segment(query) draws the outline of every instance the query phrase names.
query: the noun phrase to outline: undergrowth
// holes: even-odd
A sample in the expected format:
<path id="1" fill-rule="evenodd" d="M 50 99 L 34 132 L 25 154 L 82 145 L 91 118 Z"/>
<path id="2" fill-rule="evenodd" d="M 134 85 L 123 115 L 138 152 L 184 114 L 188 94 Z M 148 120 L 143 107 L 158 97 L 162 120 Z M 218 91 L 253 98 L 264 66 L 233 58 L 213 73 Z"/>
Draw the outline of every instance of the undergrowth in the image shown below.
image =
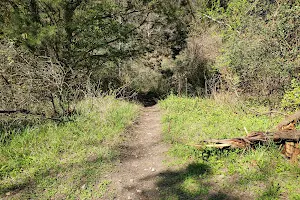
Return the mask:
<path id="1" fill-rule="evenodd" d="M 112 165 L 112 162 L 118 158 L 118 151 L 116 147 L 122 140 L 121 134 L 124 133 L 125 128 L 129 126 L 138 114 L 138 107 L 137 105 L 117 100 L 111 97 L 103 98 L 90 98 L 80 102 L 77 106 L 80 114 L 74 116 L 73 120 L 59 125 L 52 123 L 45 124 L 34 127 L 26 128 L 23 132 L 13 136 L 10 142 L 0 144 L 0 197 L 11 199 L 89 199 L 100 198 L 106 191 L 109 181 L 102 177 L 103 173 L 109 171 Z"/>
<path id="2" fill-rule="evenodd" d="M 170 165 L 186 166 L 185 170 L 181 172 L 176 172 L 174 179 L 180 177 L 178 182 L 170 187 L 165 189 L 161 194 L 163 198 L 170 199 L 195 199 L 195 197 L 202 199 L 242 199 L 246 198 L 253 199 L 300 199 L 298 184 L 300 180 L 300 169 L 298 165 L 289 163 L 281 154 L 279 148 L 276 144 L 271 143 L 265 146 L 258 146 L 254 149 L 240 150 L 224 150 L 208 149 L 200 150 L 193 147 L 193 144 L 198 144 L 201 140 L 213 138 L 217 139 L 244 136 L 249 132 L 256 131 L 267 131 L 274 130 L 276 125 L 284 117 L 276 115 L 259 115 L 269 110 L 265 107 L 256 105 L 251 105 L 246 102 L 226 103 L 209 99 L 178 97 L 172 95 L 159 103 L 163 111 L 163 130 L 165 141 L 172 144 L 169 153 L 172 157 L 177 158 Z M 201 171 L 201 173 L 194 174 L 195 168 Z M 192 165 L 193 170 L 190 169 Z"/>

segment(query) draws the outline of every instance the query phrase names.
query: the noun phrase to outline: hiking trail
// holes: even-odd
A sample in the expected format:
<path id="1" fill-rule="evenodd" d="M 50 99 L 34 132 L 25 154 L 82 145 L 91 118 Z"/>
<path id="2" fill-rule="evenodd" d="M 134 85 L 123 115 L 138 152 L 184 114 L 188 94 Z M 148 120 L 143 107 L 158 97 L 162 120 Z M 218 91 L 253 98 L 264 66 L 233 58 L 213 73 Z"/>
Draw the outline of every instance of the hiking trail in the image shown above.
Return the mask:
<path id="1" fill-rule="evenodd" d="M 106 177 L 111 180 L 113 193 L 113 199 L 123 200 L 128 199 L 136 200 L 140 199 L 144 200 L 153 199 L 159 199 L 159 189 L 156 184 L 159 179 L 160 173 L 167 171 L 167 166 L 163 163 L 166 159 L 166 153 L 168 149 L 168 145 L 162 142 L 162 129 L 160 121 L 161 117 L 160 111 L 157 105 L 149 107 L 145 107 L 142 112 L 136 124 L 132 127 L 130 135 L 121 148 L 121 154 L 120 163 L 117 164 L 116 171 L 115 171 Z"/>

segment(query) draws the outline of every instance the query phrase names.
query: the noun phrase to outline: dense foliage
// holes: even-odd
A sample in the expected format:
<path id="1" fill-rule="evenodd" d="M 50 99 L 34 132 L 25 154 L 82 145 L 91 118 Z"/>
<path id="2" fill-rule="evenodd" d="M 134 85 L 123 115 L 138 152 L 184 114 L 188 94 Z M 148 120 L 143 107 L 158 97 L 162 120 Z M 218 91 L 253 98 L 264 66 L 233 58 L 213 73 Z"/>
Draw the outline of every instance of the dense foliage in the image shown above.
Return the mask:
<path id="1" fill-rule="evenodd" d="M 184 41 L 184 27 L 180 28 L 176 27 L 184 24 L 180 22 L 179 17 L 185 14 L 183 9 L 169 1 L 165 2 L 149 1 L 115 1 L 111 0 L 99 1 L 89 1 L 77 0 L 73 1 L 63 0 L 50 1 L 46 0 L 41 0 L 19 1 L 2 1 L 5 10 L 2 16 L 4 34 L 19 44 L 25 45 L 30 50 L 37 55 L 45 55 L 50 56 L 58 60 L 68 67 L 76 68 L 89 66 L 89 68 L 98 67 L 108 61 L 114 61 L 132 58 L 137 55 L 154 49 L 156 45 L 168 42 L 174 42 L 173 46 L 178 45 Z M 171 39 L 163 38 L 163 34 Z M 180 37 L 180 41 L 175 38 Z M 160 28 L 160 32 L 156 31 Z"/>
<path id="2" fill-rule="evenodd" d="M 273 105 L 278 105 L 286 91 L 291 91 L 291 80 L 298 80 L 299 70 L 299 22 L 300 4 L 299 0 L 284 2 L 280 1 L 214 0 L 200 0 L 196 1 L 184 0 L 117 1 L 113 0 L 98 1 L 94 0 L 28 0 L 24 1 L 16 0 L 3 0 L 1 4 L 0 20 L 2 49 L 6 49 L 7 43 L 11 44 L 10 49 L 30 56 L 42 65 L 45 60 L 57 64 L 61 67 L 63 86 L 59 94 L 51 91 L 52 95 L 47 101 L 57 101 L 65 108 L 69 101 L 76 99 L 73 94 L 77 97 L 81 97 L 92 91 L 108 91 L 119 88 L 117 96 L 129 96 L 136 93 L 154 93 L 158 97 L 165 96 L 171 92 L 181 95 L 213 95 L 221 91 L 229 91 L 235 96 L 255 99 Z M 11 82 L 8 77 L 14 77 L 18 61 L 17 57 L 6 55 L 5 65 L 13 60 L 14 64 L 9 67 L 15 70 L 7 71 L 8 67 L 1 68 L 3 75 L 0 82 L 8 88 L 7 81 Z M 22 71 L 32 71 L 24 66 Z M 14 104 L 9 107 L 19 107 Z"/>
<path id="3" fill-rule="evenodd" d="M 286 2 L 280 1 L 265 1 L 259 0 L 255 1 L 239 0 L 232 0 L 228 1 L 212 1 L 207 5 L 207 9 L 198 9 L 197 13 L 204 23 L 208 21 L 219 26 L 218 32 L 222 38 L 222 45 L 219 49 L 221 55 L 217 57 L 214 67 L 218 69 L 225 83 L 225 89 L 234 90 L 238 93 L 257 98 L 264 101 L 277 102 L 282 96 L 293 77 L 298 77 L 300 60 L 299 61 L 300 43 L 299 37 L 300 31 L 300 1 L 290 1 Z"/>
<path id="4" fill-rule="evenodd" d="M 180 1 L 124 1 L 107 0 L 103 1 L 89 0 L 57 0 L 53 1 L 45 0 L 6 0 L 1 2 L 0 26 L 2 30 L 0 34 L 3 64 L 1 82 L 2 90 L 10 89 L 4 95 L 6 99 L 11 98 L 16 99 L 17 94 L 7 98 L 7 93 L 12 93 L 15 87 L 19 89 L 19 93 L 33 95 L 31 102 L 44 102 L 45 97 L 53 107 L 53 114 L 59 113 L 53 102 L 57 101 L 62 107 L 92 91 L 98 90 L 107 91 L 126 85 L 124 74 L 128 65 L 128 61 L 152 55 L 153 52 L 175 57 L 185 47 L 188 28 L 189 11 L 187 6 L 182 5 Z M 4 103 L 0 109 L 14 108 L 18 109 L 28 108 L 27 103 L 21 106 L 13 101 Z M 20 82 L 30 82 L 31 86 L 20 87 Z M 33 80 L 42 80 L 45 84 L 32 84 Z M 20 76 L 19 74 L 25 74 L 21 80 L 14 81 L 13 79 Z M 53 63 L 60 68 L 54 72 Z M 55 92 L 47 86 L 56 87 Z M 35 98 L 39 92 L 40 99 Z M 51 74 L 57 72 L 56 76 Z M 38 68 L 35 72 L 33 68 Z"/>

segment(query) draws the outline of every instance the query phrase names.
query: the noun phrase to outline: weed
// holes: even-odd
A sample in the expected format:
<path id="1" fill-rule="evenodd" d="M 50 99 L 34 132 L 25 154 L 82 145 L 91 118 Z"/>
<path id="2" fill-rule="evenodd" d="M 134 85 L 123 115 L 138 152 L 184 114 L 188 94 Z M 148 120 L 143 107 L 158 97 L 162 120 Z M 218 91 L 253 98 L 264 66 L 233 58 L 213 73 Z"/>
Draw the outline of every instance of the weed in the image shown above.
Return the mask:
<path id="1" fill-rule="evenodd" d="M 0 195 L 14 199 L 73 199 L 78 198 L 83 199 L 100 198 L 104 193 L 109 183 L 101 177 L 103 173 L 111 170 L 113 161 L 118 158 L 117 146 L 122 140 L 121 135 L 126 127 L 134 120 L 138 112 L 138 106 L 124 101 L 119 101 L 109 97 L 103 98 L 92 98 L 84 100 L 77 105 L 81 114 L 74 117 L 73 121 L 58 125 L 53 123 L 49 123 L 25 129 L 22 133 L 14 136 L 9 143 L 0 145 Z"/>
<path id="2" fill-rule="evenodd" d="M 277 145 L 271 143 L 266 146 L 258 146 L 254 149 L 240 150 L 224 150 L 208 149 L 200 150 L 193 147 L 193 144 L 196 144 L 205 139 L 216 138 L 216 139 L 237 137 L 246 135 L 245 128 L 248 132 L 260 130 L 261 131 L 271 131 L 279 121 L 282 120 L 282 116 L 270 116 L 258 115 L 249 111 L 253 110 L 264 112 L 269 110 L 265 107 L 244 102 L 242 106 L 239 102 L 222 102 L 209 99 L 178 97 L 171 95 L 166 99 L 158 103 L 163 110 L 163 131 L 165 141 L 172 144 L 169 154 L 175 158 L 174 165 L 179 165 L 183 167 L 190 163 L 203 163 L 210 169 L 210 173 L 206 175 L 204 180 L 195 179 L 190 177 L 185 177 L 182 181 L 184 191 L 189 192 L 188 199 L 192 199 L 196 196 L 199 198 L 218 199 L 251 198 L 259 198 L 263 199 L 268 196 L 273 199 L 280 198 L 283 194 L 287 198 L 296 199 L 299 192 L 298 184 L 299 178 L 299 167 L 291 164 L 281 155 Z M 198 184 L 202 184 L 206 181 L 208 193 L 202 193 L 195 189 Z M 182 197 L 178 195 L 179 200 Z"/>

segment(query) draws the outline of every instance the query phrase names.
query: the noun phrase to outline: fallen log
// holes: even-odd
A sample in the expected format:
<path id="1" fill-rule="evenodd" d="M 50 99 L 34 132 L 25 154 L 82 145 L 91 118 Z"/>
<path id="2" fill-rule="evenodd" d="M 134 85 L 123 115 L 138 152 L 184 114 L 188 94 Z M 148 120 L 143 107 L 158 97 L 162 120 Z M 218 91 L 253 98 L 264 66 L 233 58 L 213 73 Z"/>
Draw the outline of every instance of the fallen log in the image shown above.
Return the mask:
<path id="1" fill-rule="evenodd" d="M 289 131 L 267 132 L 253 132 L 248 135 L 244 137 L 228 139 L 216 139 L 204 140 L 198 144 L 193 146 L 200 149 L 203 149 L 208 147 L 221 149 L 226 148 L 245 148 L 250 147 L 257 144 L 264 144 L 271 141 L 280 144 L 282 154 L 283 154 L 293 162 L 297 161 L 300 154 L 300 131 L 294 130 Z"/>
<path id="2" fill-rule="evenodd" d="M 278 124 L 277 129 L 280 130 L 291 130 L 295 129 L 295 125 L 300 119 L 300 111 L 297 111 L 297 112 L 291 115 L 286 118 L 281 122 Z"/>
<path id="3" fill-rule="evenodd" d="M 200 142 L 200 144 L 194 146 L 201 148 L 206 147 L 223 148 L 227 147 L 234 148 L 243 148 L 256 144 L 261 143 L 261 144 L 265 143 L 269 141 L 273 141 L 277 143 L 293 142 L 298 143 L 300 140 L 300 131 L 294 130 L 289 131 L 267 132 L 253 132 L 246 136 L 245 137 L 241 137 L 229 139 L 216 139 L 204 140 Z"/>
<path id="4" fill-rule="evenodd" d="M 203 149 L 207 147 L 223 149 L 224 148 L 245 148 L 250 147 L 257 144 L 263 144 L 271 141 L 281 145 L 279 147 L 283 147 L 281 152 L 288 158 L 290 158 L 292 162 L 296 162 L 300 153 L 300 130 L 295 130 L 295 126 L 298 121 L 300 121 L 300 111 L 297 112 L 289 116 L 280 123 L 279 123 L 277 127 L 278 131 L 272 132 L 253 132 L 244 137 L 240 137 L 228 139 L 210 139 L 201 141 L 200 144 L 192 145 L 197 148 Z M 247 129 L 245 129 L 247 133 Z"/>

